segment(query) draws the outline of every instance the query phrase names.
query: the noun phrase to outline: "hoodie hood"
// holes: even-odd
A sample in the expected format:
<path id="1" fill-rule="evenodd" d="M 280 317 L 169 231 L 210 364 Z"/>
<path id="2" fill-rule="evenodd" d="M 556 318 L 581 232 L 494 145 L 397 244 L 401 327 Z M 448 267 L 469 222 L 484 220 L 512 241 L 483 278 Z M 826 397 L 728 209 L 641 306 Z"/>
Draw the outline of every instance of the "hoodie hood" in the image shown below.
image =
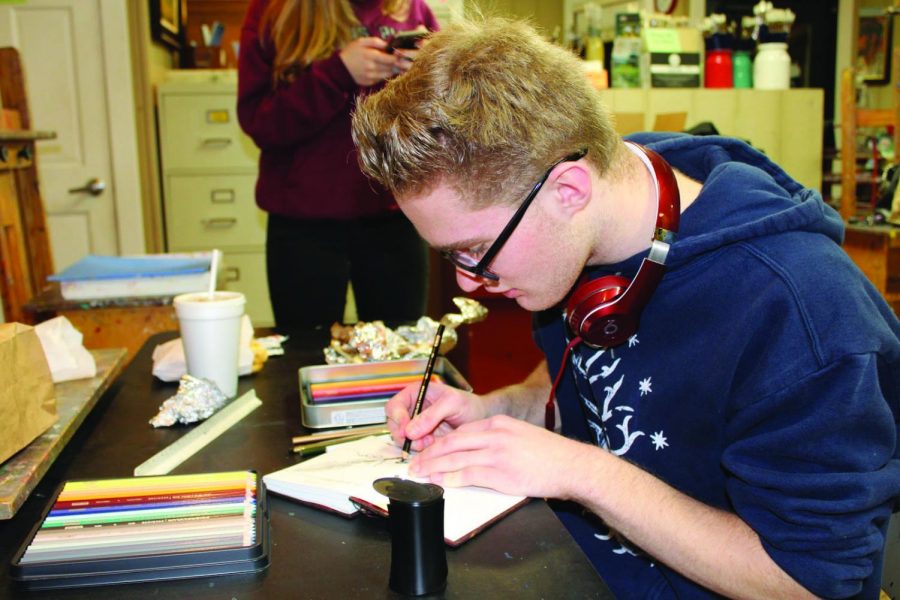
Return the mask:
<path id="1" fill-rule="evenodd" d="M 802 231 L 826 235 L 840 246 L 843 238 L 843 224 L 839 214 L 825 203 L 818 192 L 805 187 L 793 179 L 765 155 L 741 140 L 719 136 L 694 136 L 674 133 L 642 133 L 626 137 L 660 154 L 673 168 L 702 183 L 704 187 L 695 201 L 682 215 L 680 230 L 668 256 L 667 267 L 673 269 L 697 256 L 731 244 L 791 231 Z"/>

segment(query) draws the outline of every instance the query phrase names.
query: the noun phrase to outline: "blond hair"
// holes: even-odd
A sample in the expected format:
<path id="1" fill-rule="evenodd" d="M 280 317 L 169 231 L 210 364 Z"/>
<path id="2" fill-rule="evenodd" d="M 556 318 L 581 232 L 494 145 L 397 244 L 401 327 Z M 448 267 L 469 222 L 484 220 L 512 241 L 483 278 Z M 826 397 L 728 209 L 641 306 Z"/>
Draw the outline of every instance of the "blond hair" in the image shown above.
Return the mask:
<path id="1" fill-rule="evenodd" d="M 354 30 L 360 24 L 348 0 L 272 0 L 265 10 L 260 23 L 260 39 L 271 40 L 275 49 L 273 68 L 274 83 L 289 80 L 295 69 L 307 67 L 314 61 L 327 58 L 352 40 Z M 387 15 L 402 16 L 409 11 L 410 0 L 384 0 L 381 12 Z"/>
<path id="2" fill-rule="evenodd" d="M 586 78 L 581 61 L 571 53 L 542 39 L 528 23 L 499 18 L 481 18 L 454 23 L 432 36 L 408 73 L 389 82 L 383 90 L 368 97 L 358 105 L 353 118 L 353 137 L 358 147 L 361 169 L 400 198 L 425 193 L 440 184 L 449 186 L 474 206 L 519 202 L 550 164 L 582 148 L 588 148 L 587 159 L 602 176 L 616 163 L 622 144 L 597 93 Z"/>

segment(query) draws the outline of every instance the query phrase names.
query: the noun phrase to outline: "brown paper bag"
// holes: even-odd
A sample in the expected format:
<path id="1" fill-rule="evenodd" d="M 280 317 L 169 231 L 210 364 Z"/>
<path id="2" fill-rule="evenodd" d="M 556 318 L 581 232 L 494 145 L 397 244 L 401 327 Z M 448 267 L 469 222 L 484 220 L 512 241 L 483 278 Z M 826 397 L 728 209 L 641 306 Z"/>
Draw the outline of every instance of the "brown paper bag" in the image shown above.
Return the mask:
<path id="1" fill-rule="evenodd" d="M 33 328 L 19 323 L 0 324 L 0 433 L 0 463 L 22 449 L 57 421 L 55 390 L 48 364 L 38 337 Z"/>

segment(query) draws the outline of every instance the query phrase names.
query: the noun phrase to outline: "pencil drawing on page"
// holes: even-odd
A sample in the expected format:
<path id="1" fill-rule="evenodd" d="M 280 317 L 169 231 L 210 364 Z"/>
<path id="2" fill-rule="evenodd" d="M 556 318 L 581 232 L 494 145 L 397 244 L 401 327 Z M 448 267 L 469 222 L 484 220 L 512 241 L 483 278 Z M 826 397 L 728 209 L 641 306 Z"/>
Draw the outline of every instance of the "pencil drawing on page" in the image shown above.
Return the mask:
<path id="1" fill-rule="evenodd" d="M 396 477 L 407 478 L 407 464 L 396 462 L 400 457 L 400 451 L 387 437 L 373 438 L 365 439 L 363 444 L 343 444 L 333 448 L 327 454 L 316 461 L 312 461 L 298 465 L 297 469 L 306 473 L 315 473 L 316 477 L 337 482 L 353 483 L 385 477 Z"/>

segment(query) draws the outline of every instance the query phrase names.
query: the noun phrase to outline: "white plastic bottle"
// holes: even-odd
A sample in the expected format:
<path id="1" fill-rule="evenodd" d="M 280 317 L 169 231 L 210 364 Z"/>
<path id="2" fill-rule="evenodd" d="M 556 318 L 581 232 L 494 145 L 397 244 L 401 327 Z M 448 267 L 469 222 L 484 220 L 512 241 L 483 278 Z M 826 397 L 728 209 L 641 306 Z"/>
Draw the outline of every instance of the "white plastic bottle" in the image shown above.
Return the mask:
<path id="1" fill-rule="evenodd" d="M 787 50 L 787 44 L 782 42 L 759 43 L 757 54 L 753 64 L 753 84 L 755 89 L 788 89 L 790 85 L 790 72 L 791 60 Z"/>

